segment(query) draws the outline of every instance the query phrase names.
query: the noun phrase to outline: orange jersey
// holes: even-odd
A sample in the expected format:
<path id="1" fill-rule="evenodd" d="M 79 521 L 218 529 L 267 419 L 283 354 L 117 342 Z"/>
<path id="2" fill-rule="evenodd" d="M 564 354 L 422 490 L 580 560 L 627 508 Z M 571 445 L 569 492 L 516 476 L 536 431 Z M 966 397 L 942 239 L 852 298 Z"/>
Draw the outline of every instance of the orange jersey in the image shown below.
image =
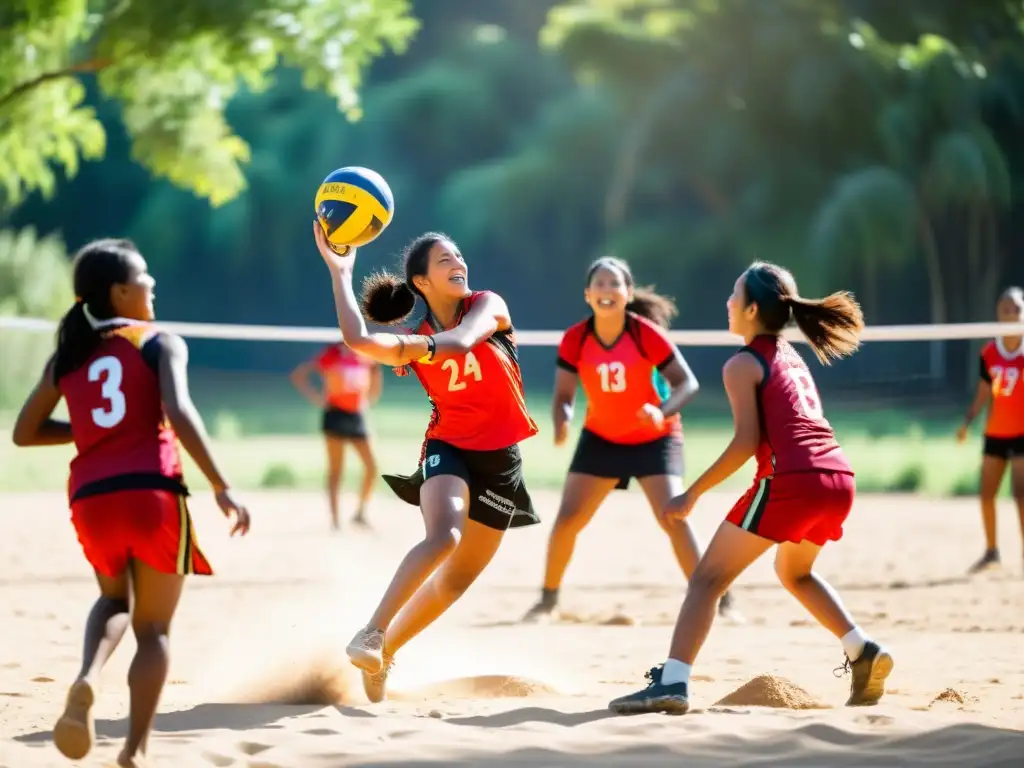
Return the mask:
<path id="1" fill-rule="evenodd" d="M 1007 438 L 1024 436 L 1024 345 L 1012 352 L 1005 349 L 1001 340 L 997 339 L 986 344 L 981 353 L 980 360 L 980 378 L 990 385 L 992 397 L 985 430 L 985 435 L 989 437 Z"/>
<path id="2" fill-rule="evenodd" d="M 668 388 L 659 372 L 675 359 L 675 347 L 659 326 L 632 313 L 627 313 L 626 326 L 619 338 L 607 348 L 595 335 L 593 317 L 567 329 L 559 346 L 557 366 L 577 374 L 587 399 L 587 409 L 584 428 L 611 442 L 628 445 L 650 442 L 673 432 L 681 433 L 681 422 L 678 414 L 668 417 L 660 428 L 639 419 L 636 415 L 645 404 L 659 405 L 667 396 Z"/>
<path id="3" fill-rule="evenodd" d="M 325 406 L 349 412 L 362 412 L 368 404 L 368 395 L 371 388 L 373 368 L 376 366 L 376 362 L 356 353 L 343 344 L 327 346 L 314 361 L 324 383 Z"/>
<path id="4" fill-rule="evenodd" d="M 483 451 L 507 448 L 537 433 L 538 428 L 528 413 L 518 360 L 514 329 L 494 333 L 466 354 L 449 358 L 437 363 L 411 363 L 410 367 L 420 380 L 432 404 L 433 411 L 425 438 L 441 440 L 461 449 Z M 428 314 L 415 333 L 431 335 L 444 329 Z M 473 292 L 463 303 L 457 323 L 470 308 L 486 292 Z"/>

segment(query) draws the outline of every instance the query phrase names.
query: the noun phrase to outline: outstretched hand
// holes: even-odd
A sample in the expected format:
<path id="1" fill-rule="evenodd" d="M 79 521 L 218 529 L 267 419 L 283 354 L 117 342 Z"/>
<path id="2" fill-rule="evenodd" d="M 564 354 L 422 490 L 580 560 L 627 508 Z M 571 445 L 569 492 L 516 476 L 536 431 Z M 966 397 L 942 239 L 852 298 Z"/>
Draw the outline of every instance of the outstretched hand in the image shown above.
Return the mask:
<path id="1" fill-rule="evenodd" d="M 352 266 L 355 260 L 356 248 L 349 246 L 344 247 L 344 253 L 340 253 L 332 247 L 322 226 L 318 220 L 314 218 L 313 225 L 314 239 L 320 254 L 329 268 L 338 269 Z"/>
<path id="2" fill-rule="evenodd" d="M 238 534 L 245 535 L 249 532 L 251 521 L 247 507 L 237 499 L 229 489 L 223 489 L 215 493 L 215 499 L 218 506 L 226 517 L 234 520 L 230 534 L 232 536 Z"/>

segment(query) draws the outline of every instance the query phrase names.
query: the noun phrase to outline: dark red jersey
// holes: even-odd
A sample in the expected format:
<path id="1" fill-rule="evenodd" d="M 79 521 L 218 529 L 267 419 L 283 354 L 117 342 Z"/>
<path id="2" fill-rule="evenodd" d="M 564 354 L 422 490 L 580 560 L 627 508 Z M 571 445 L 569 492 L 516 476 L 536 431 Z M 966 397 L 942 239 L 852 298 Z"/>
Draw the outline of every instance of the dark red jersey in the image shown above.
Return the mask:
<path id="1" fill-rule="evenodd" d="M 410 365 L 430 398 L 433 410 L 426 437 L 443 441 L 462 449 L 483 451 L 507 448 L 537 433 L 538 429 L 528 412 L 519 365 L 514 329 L 497 332 L 465 354 L 430 363 L 414 363 Z M 443 331 L 429 313 L 415 333 L 430 335 Z M 462 317 L 485 292 L 473 292 L 463 303 L 458 320 Z"/>
<path id="2" fill-rule="evenodd" d="M 67 404 L 77 456 L 71 462 L 68 492 L 71 500 L 95 494 L 128 489 L 160 489 L 185 492 L 176 435 L 165 418 L 158 378 L 160 334 L 148 323 L 128 323 L 105 331 L 100 346 L 84 365 L 62 377 L 56 384 Z"/>
<path id="3" fill-rule="evenodd" d="M 852 469 L 842 452 L 830 424 L 824 415 L 822 402 L 813 378 L 803 359 L 790 343 L 774 335 L 763 335 L 755 338 L 750 345 L 741 350 L 740 354 L 751 354 L 763 365 L 764 377 L 758 391 L 761 431 L 756 457 L 758 478 L 788 473 L 811 471 L 831 471 L 852 473 Z"/>

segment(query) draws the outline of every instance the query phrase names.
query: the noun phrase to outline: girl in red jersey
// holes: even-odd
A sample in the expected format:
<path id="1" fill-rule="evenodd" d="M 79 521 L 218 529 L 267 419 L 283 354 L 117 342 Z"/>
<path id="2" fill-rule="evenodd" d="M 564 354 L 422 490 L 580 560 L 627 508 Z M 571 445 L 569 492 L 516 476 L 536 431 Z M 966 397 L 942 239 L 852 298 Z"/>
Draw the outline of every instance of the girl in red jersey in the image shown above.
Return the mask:
<path id="1" fill-rule="evenodd" d="M 666 662 L 646 673 L 650 683 L 645 689 L 610 702 L 610 709 L 621 714 L 655 711 L 682 714 L 688 710 L 690 669 L 714 621 L 716 602 L 735 579 L 770 547 L 778 546 L 774 567 L 782 584 L 819 623 L 840 639 L 853 675 L 848 705 L 875 704 L 884 692 L 884 681 L 894 665 L 890 654 L 866 636 L 847 613 L 835 591 L 812 568 L 825 542 L 839 540 L 855 496 L 854 476 L 823 413 L 822 403 L 809 370 L 796 350 L 779 335 L 792 317 L 823 364 L 856 351 L 864 321 L 859 307 L 848 293 L 837 293 L 819 301 L 801 298 L 791 273 L 777 266 L 757 261 L 740 276 L 727 303 L 730 331 L 744 338 L 746 345 L 726 363 L 722 376 L 734 415 L 735 435 L 723 454 L 686 492 L 671 503 L 667 515 L 685 519 L 700 496 L 719 484 L 756 456 L 758 469 L 753 487 L 742 497 L 717 531 L 690 580 Z"/>
<path id="2" fill-rule="evenodd" d="M 387 676 L 395 653 L 448 609 L 469 588 L 496 553 L 507 529 L 539 523 L 523 478 L 519 442 L 538 432 L 527 410 L 518 363 L 514 331 L 506 303 L 494 293 L 469 290 L 466 264 L 452 240 L 432 232 L 417 238 L 404 252 L 404 278 L 377 272 L 363 283 L 361 309 L 353 289 L 354 248 L 348 255 L 339 255 L 330 248 L 319 222 L 313 222 L 316 244 L 331 272 L 339 326 L 347 346 L 386 365 L 411 368 L 426 390 L 433 409 L 417 472 L 411 477 L 384 476 L 401 499 L 421 508 L 426 536 L 405 556 L 375 612 L 346 648 L 350 661 L 362 670 L 364 687 L 371 702 L 385 697 Z M 427 314 L 412 334 L 368 333 L 362 313 L 379 324 L 398 324 L 412 312 L 418 296 L 427 305 Z"/>
<path id="3" fill-rule="evenodd" d="M 364 415 L 367 408 L 378 401 L 382 386 L 381 368 L 372 360 L 354 352 L 341 343 L 326 346 L 318 355 L 296 367 L 291 374 L 292 383 L 310 402 L 323 410 L 322 427 L 327 449 L 327 492 L 333 530 L 340 528 L 339 499 L 345 447 L 350 444 L 356 451 L 365 467 L 358 505 L 353 523 L 364 527 L 368 525 L 365 515 L 378 470 Z M 309 377 L 315 370 L 322 380 L 322 392 L 310 385 Z"/>
<path id="4" fill-rule="evenodd" d="M 687 520 L 665 518 L 662 513 L 670 500 L 683 492 L 682 433 L 679 412 L 698 392 L 698 382 L 681 354 L 664 332 L 677 312 L 672 300 L 636 286 L 628 264 L 612 256 L 596 260 L 587 271 L 584 299 L 594 314 L 566 331 L 559 348 L 553 404 L 554 441 L 561 446 L 566 440 L 578 383 L 582 385 L 587 401 L 586 420 L 567 475 L 558 515 L 550 534 L 542 596 L 523 619 L 530 622 L 555 611 L 558 591 L 578 536 L 613 489 L 626 489 L 631 478 L 637 478 L 653 512 L 669 538 L 682 571 L 689 577 L 700 558 L 699 546 Z M 730 596 L 727 591 L 720 604 L 723 611 L 729 610 Z"/>
<path id="5" fill-rule="evenodd" d="M 66 757 L 81 760 L 96 740 L 91 710 L 101 671 L 131 623 L 138 647 L 129 671 L 130 703 L 129 734 L 117 764 L 123 767 L 140 766 L 168 670 L 168 633 L 187 574 L 212 574 L 212 569 L 198 546 L 188 509 L 177 444 L 179 439 L 213 486 L 217 504 L 226 515 L 235 517 L 232 533 L 247 533 L 250 523 L 248 511 L 237 501 L 209 452 L 203 423 L 190 398 L 187 379 L 187 349 L 181 339 L 153 329 L 153 280 L 134 244 L 126 240 L 98 240 L 84 247 L 74 260 L 74 288 L 78 298 L 59 325 L 56 351 L 18 416 L 12 439 L 19 446 L 75 444 L 78 453 L 72 462 L 68 487 L 72 522 L 86 557 L 95 572 L 101 593 L 87 619 L 82 667 L 68 694 L 65 710 L 54 729 L 54 743 Z M 53 420 L 52 413 L 63 396 L 71 423 Z"/>
<path id="6" fill-rule="evenodd" d="M 996 498 L 1008 464 L 1011 469 L 1012 491 L 1016 501 L 1022 534 L 1024 537 L 1024 346 L 1021 334 L 997 338 L 984 346 L 980 358 L 980 379 L 975 396 L 957 433 L 959 442 L 965 441 L 971 424 L 987 403 L 991 400 L 985 431 L 980 486 L 980 498 L 986 549 L 983 555 L 968 571 L 974 573 L 998 566 L 1000 562 L 996 526 Z M 1024 323 L 1024 288 L 1010 287 L 1004 291 L 997 303 L 997 317 L 1000 322 Z"/>

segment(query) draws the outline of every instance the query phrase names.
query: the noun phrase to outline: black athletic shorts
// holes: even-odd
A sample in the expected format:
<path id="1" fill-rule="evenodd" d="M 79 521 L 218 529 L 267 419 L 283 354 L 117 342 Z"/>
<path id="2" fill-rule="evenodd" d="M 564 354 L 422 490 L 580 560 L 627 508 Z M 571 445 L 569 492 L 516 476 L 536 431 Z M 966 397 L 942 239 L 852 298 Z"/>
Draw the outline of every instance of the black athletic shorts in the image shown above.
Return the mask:
<path id="1" fill-rule="evenodd" d="M 991 437 L 986 435 L 984 441 L 983 454 L 989 456 L 1006 460 L 1024 458 L 1024 435 L 1006 438 L 1002 437 Z"/>
<path id="2" fill-rule="evenodd" d="M 679 435 L 670 434 L 646 443 L 632 444 L 620 444 L 609 441 L 584 428 L 581 433 L 568 471 L 603 478 L 615 478 L 619 480 L 616 489 L 626 489 L 631 478 L 640 478 L 657 475 L 668 475 L 683 476 L 682 440 Z"/>
<path id="3" fill-rule="evenodd" d="M 441 475 L 452 475 L 462 478 L 469 486 L 470 496 L 469 519 L 491 528 L 501 530 L 531 525 L 541 522 L 535 511 L 523 477 L 521 453 L 518 445 L 492 451 L 478 451 L 461 449 L 440 440 L 431 439 L 426 442 L 424 462 L 412 476 L 383 475 L 384 479 L 400 499 L 415 506 L 420 504 L 420 488 L 426 479 Z"/>
<path id="4" fill-rule="evenodd" d="M 368 436 L 365 419 L 361 412 L 353 412 L 331 407 L 324 410 L 322 421 L 322 432 L 328 436 L 343 439 L 364 439 Z"/>

